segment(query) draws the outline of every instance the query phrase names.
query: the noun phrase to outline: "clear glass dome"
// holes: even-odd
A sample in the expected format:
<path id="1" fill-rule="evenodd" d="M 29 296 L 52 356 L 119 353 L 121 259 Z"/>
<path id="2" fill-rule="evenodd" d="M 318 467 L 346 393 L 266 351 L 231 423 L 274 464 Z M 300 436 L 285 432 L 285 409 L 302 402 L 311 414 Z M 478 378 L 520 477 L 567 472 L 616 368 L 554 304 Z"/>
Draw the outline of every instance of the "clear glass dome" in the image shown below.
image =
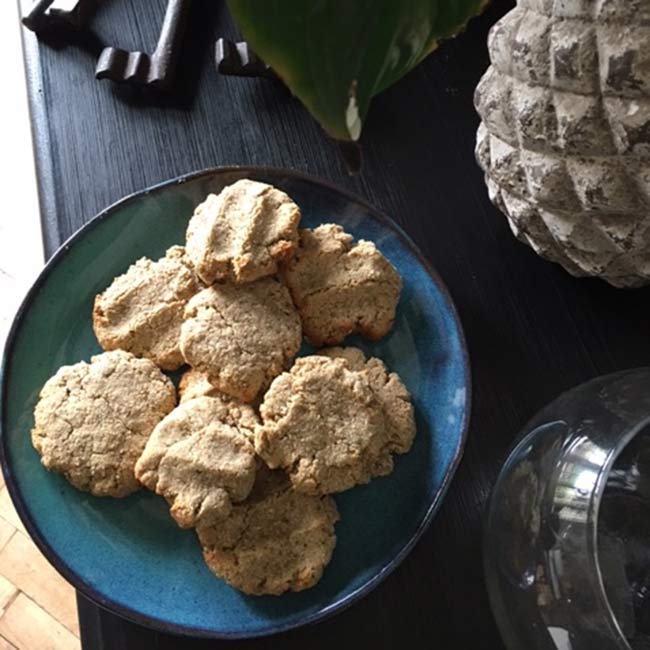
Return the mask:
<path id="1" fill-rule="evenodd" d="M 484 554 L 485 568 L 491 604 L 505 643 L 510 650 L 601 650 L 650 648 L 650 369 L 640 369 L 602 377 L 569 391 L 541 411 L 527 427 L 504 465 L 491 496 L 486 519 Z"/>

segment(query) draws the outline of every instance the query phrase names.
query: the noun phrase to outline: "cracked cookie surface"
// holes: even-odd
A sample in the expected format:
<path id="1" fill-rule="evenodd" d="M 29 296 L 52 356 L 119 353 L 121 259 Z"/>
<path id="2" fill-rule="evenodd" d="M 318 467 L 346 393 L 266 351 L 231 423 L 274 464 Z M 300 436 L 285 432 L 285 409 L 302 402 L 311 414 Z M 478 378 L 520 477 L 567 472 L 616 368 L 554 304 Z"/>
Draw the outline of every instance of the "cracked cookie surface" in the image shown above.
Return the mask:
<path id="1" fill-rule="evenodd" d="M 178 387 L 179 403 L 183 403 L 201 396 L 205 396 L 219 398 L 225 400 L 234 399 L 217 389 L 210 381 L 209 377 L 206 373 L 190 367 L 188 370 L 184 372 L 180 379 Z"/>
<path id="2" fill-rule="evenodd" d="M 410 450 L 416 431 L 414 412 L 410 394 L 397 373 L 388 371 L 383 361 L 375 357 L 366 358 L 364 354 L 360 349 L 353 347 L 334 347 L 321 350 L 317 354 L 331 358 L 340 358 L 345 360 L 351 370 L 364 374 L 382 406 L 387 423 L 388 437 L 386 450 L 392 453 L 404 454 Z"/>
<path id="3" fill-rule="evenodd" d="M 151 359 L 160 367 L 166 370 L 173 370 L 184 364 L 179 346 L 179 338 L 184 309 L 188 300 L 201 289 L 201 285 L 186 256 L 183 247 L 175 246 L 167 251 L 166 256 L 155 262 L 146 258 L 139 259 L 122 275 L 115 278 L 109 287 L 95 298 L 93 313 L 93 330 L 103 350 L 125 349 L 137 356 Z"/>
<path id="4" fill-rule="evenodd" d="M 245 285 L 214 285 L 200 292 L 188 302 L 181 331 L 180 345 L 184 358 L 193 368 L 205 373 L 218 390 L 248 403 L 283 370 L 298 351 L 302 337 L 300 321 L 287 289 L 273 278 L 264 278 Z"/>
<path id="5" fill-rule="evenodd" d="M 389 474 L 393 467 L 391 452 L 396 449 L 390 422 L 366 372 L 355 371 L 346 359 L 314 355 L 297 359 L 292 368 L 275 379 L 264 397 L 260 410 L 263 424 L 255 431 L 255 450 L 271 468 L 282 468 L 287 472 L 296 490 L 309 494 L 326 494 L 344 491 L 356 485 L 369 482 L 371 478 Z"/>
<path id="6" fill-rule="evenodd" d="M 329 496 L 311 496 L 295 492 L 283 472 L 273 472 L 264 466 L 260 471 L 251 495 L 243 502 L 234 506 L 231 515 L 219 525 L 198 527 L 197 531 L 206 563 L 213 572 L 235 588 L 249 595 L 279 595 L 287 591 L 301 591 L 317 583 L 331 558 L 336 542 L 334 524 L 339 518 L 335 503 Z"/>
<path id="7" fill-rule="evenodd" d="M 256 471 L 256 461 L 252 438 L 258 419 L 252 407 L 213 397 L 201 396 L 180 404 L 155 427 L 135 468 L 135 475 L 145 486 L 168 500 L 171 515 L 181 527 L 187 528 L 198 524 L 209 525 L 222 520 L 230 514 L 233 504 L 246 498 L 252 489 Z"/>
<path id="8" fill-rule="evenodd" d="M 300 218 L 300 210 L 287 194 L 267 184 L 245 179 L 226 187 L 217 195 L 211 194 L 196 209 L 187 229 L 186 240 L 187 252 L 202 280 L 208 285 L 216 281 L 230 281 L 236 283 L 250 282 L 277 272 L 279 263 L 291 257 L 295 250 L 298 238 L 297 228 Z"/>
<path id="9" fill-rule="evenodd" d="M 117 350 L 93 356 L 90 363 L 83 362 L 62 367 L 44 385 L 34 412 L 35 423 L 31 433 L 32 442 L 47 469 L 60 473 L 77 488 L 95 495 L 120 497 L 135 491 L 140 487 L 134 475 L 134 466 L 156 424 L 174 408 L 176 399 L 174 385 L 150 360 L 137 358 L 128 352 Z"/>
<path id="10" fill-rule="evenodd" d="M 324 224 L 312 230 L 300 230 L 300 245 L 294 257 L 281 274 L 300 313 L 305 334 L 311 343 L 317 346 L 339 344 L 349 334 L 356 332 L 372 340 L 377 340 L 386 335 L 392 326 L 402 285 L 401 280 L 397 272 L 372 242 L 361 240 L 354 244 L 352 236 L 344 231 L 340 225 Z"/>

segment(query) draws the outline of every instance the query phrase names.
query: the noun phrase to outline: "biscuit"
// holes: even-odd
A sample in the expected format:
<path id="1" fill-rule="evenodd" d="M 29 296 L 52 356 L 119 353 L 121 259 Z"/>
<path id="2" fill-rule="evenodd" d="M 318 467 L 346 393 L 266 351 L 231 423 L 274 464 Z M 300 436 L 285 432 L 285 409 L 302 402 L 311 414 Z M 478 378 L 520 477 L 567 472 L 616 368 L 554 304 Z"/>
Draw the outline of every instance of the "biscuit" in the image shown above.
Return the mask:
<path id="1" fill-rule="evenodd" d="M 313 230 L 301 230 L 300 235 L 300 245 L 295 256 L 283 272 L 282 276 L 300 313 L 305 335 L 314 346 L 339 344 L 349 334 L 356 332 L 371 340 L 378 340 L 388 333 L 393 323 L 402 285 L 401 280 L 395 269 L 371 242 L 361 240 L 353 245 L 353 238 L 338 225 L 324 224 Z"/>
<path id="2" fill-rule="evenodd" d="M 200 292 L 188 302 L 181 331 L 180 343 L 183 356 L 192 367 L 208 375 L 209 379 L 218 390 L 248 403 L 285 368 L 299 349 L 302 336 L 300 320 L 286 288 L 274 279 L 265 278 L 242 286 L 216 284 Z"/>
<path id="3" fill-rule="evenodd" d="M 172 516 L 181 527 L 186 528 L 199 524 L 210 525 L 229 515 L 233 504 L 246 498 L 252 489 L 256 471 L 256 461 L 252 438 L 258 419 L 251 407 L 213 397 L 199 396 L 178 406 L 155 427 L 135 468 L 136 478 L 147 487 L 168 500 Z"/>
<path id="4" fill-rule="evenodd" d="M 220 391 L 211 383 L 207 374 L 193 368 L 191 368 L 184 372 L 180 379 L 178 388 L 179 398 L 179 403 L 183 403 L 201 396 L 206 396 L 219 398 L 225 400 L 234 399 Z"/>
<path id="5" fill-rule="evenodd" d="M 330 497 L 311 496 L 295 492 L 283 472 L 272 472 L 264 467 L 259 473 L 253 491 L 247 500 L 234 506 L 231 515 L 220 524 L 208 527 L 198 526 L 197 531 L 207 566 L 218 576 L 235 588 L 249 595 L 279 595 L 287 591 L 300 591 L 311 587 L 320 580 L 324 568 L 330 560 L 336 543 L 334 524 L 339 518 L 335 503 Z"/>
<path id="6" fill-rule="evenodd" d="M 341 358 L 346 360 L 350 369 L 360 372 L 366 376 L 369 383 L 382 405 L 389 432 L 388 450 L 393 453 L 404 454 L 410 450 L 416 431 L 414 412 L 410 394 L 397 373 L 388 371 L 383 361 L 374 357 L 367 359 L 360 349 L 352 347 L 335 347 L 321 350 L 317 354 L 333 358 Z"/>
<path id="7" fill-rule="evenodd" d="M 93 356 L 90 363 L 82 362 L 62 367 L 44 385 L 34 412 L 35 423 L 31 433 L 32 442 L 41 457 L 42 464 L 49 470 L 60 473 L 77 488 L 98 496 L 124 496 L 138 489 L 139 485 L 134 475 L 134 466 L 156 424 L 175 407 L 175 387 L 150 360 L 137 358 L 128 352 L 117 350 Z"/>
<path id="8" fill-rule="evenodd" d="M 139 357 L 149 358 L 164 370 L 174 370 L 183 364 L 179 346 L 180 328 L 186 303 L 202 287 L 181 246 L 174 246 L 167 251 L 166 256 L 154 262 L 146 258 L 139 259 L 122 275 L 117 277 L 104 292 L 96 296 L 93 311 L 93 330 L 103 350 L 124 349 Z"/>
<path id="9" fill-rule="evenodd" d="M 210 378 L 206 373 L 190 368 L 181 377 L 178 388 L 179 398 L 179 402 L 183 403 L 202 395 L 218 398 L 224 401 L 231 401 L 241 405 L 242 401 L 219 390 L 211 383 Z M 262 395 L 260 392 L 255 399 L 247 404 L 257 410 L 261 402 Z"/>
<path id="10" fill-rule="evenodd" d="M 372 387 L 367 373 L 353 370 L 346 359 L 314 355 L 297 359 L 292 368 L 275 379 L 266 393 L 260 409 L 263 424 L 255 432 L 255 449 L 270 468 L 284 468 L 296 490 L 309 494 L 326 494 L 344 491 L 356 485 L 366 483 L 373 477 L 389 474 L 393 467 L 391 452 L 395 447 L 391 425 L 387 419 L 381 402 Z"/>
<path id="11" fill-rule="evenodd" d="M 207 285 L 217 281 L 230 281 L 236 283 L 250 282 L 277 272 L 279 263 L 291 257 L 297 245 L 298 237 L 297 229 L 300 218 L 300 210 L 288 195 L 270 185 L 250 180 L 240 180 L 225 188 L 217 195 L 211 194 L 196 209 L 189 223 L 186 236 L 187 253 L 201 278 Z"/>

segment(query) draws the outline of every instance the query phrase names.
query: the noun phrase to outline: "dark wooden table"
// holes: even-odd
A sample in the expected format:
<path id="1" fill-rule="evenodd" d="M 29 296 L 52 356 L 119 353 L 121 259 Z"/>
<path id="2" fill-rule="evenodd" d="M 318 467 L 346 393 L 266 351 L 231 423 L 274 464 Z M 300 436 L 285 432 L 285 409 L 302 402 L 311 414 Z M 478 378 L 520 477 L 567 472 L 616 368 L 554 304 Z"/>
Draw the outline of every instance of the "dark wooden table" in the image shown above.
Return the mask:
<path id="1" fill-rule="evenodd" d="M 104 3 L 96 19 L 98 39 L 81 39 L 79 46 L 40 45 L 28 34 L 25 42 L 47 255 L 98 211 L 124 195 L 179 174 L 216 165 L 253 164 L 289 167 L 322 176 L 358 193 L 395 218 L 417 242 L 445 280 L 458 307 L 467 336 L 473 369 L 474 394 L 472 424 L 464 459 L 435 521 L 403 565 L 365 600 L 326 622 L 277 637 L 247 642 L 188 641 L 145 630 L 98 608 L 79 595 L 82 640 L 85 650 L 199 649 L 233 647 L 260 650 L 271 647 L 324 649 L 348 642 L 378 649 L 415 648 L 503 649 L 488 603 L 482 571 L 481 527 L 484 504 L 510 444 L 529 417 L 563 390 L 603 373 L 649 363 L 650 357 L 650 294 L 648 290 L 620 291 L 595 280 L 576 280 L 516 242 L 499 212 L 491 206 L 473 151 L 478 120 L 472 105 L 473 89 L 487 65 L 486 37 L 489 26 L 513 4 L 498 0 L 459 37 L 443 46 L 400 83 L 376 99 L 363 134 L 364 166 L 362 176 L 349 177 L 337 150 L 288 91 L 273 82 L 219 77 L 212 66 L 213 44 L 217 35 L 236 36 L 224 4 L 213 0 L 195 0 L 190 17 L 189 46 L 181 61 L 179 89 L 170 99 L 146 98 L 92 78 L 99 40 L 129 48 L 153 47 L 165 6 L 164 0 L 114 0 Z"/>

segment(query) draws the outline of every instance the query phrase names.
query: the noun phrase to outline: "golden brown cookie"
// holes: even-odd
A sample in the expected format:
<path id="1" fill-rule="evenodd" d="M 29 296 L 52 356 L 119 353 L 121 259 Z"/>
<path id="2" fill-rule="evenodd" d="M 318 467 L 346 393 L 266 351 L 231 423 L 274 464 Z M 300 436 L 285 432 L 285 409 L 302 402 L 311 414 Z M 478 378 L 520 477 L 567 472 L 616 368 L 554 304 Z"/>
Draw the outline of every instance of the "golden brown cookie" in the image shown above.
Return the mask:
<path id="1" fill-rule="evenodd" d="M 333 358 L 341 358 L 346 360 L 350 369 L 364 374 L 383 407 L 384 412 L 389 430 L 389 440 L 387 448 L 390 452 L 402 454 L 410 450 L 416 431 L 414 412 L 410 394 L 397 373 L 388 371 L 382 360 L 374 357 L 367 359 L 360 349 L 353 347 L 334 347 L 321 350 L 317 354 Z"/>
<path id="2" fill-rule="evenodd" d="M 378 251 L 373 243 L 362 240 L 353 245 L 353 238 L 338 225 L 324 224 L 313 230 L 301 230 L 300 235 L 300 245 L 294 257 L 282 274 L 301 316 L 305 335 L 315 346 L 339 344 L 349 334 L 356 332 L 372 340 L 377 340 L 386 335 L 392 326 L 402 285 L 400 277 L 385 257 Z"/>
<path id="3" fill-rule="evenodd" d="M 178 406 L 155 427 L 135 467 L 135 475 L 145 486 L 166 498 L 171 507 L 171 515 L 181 527 L 190 527 L 199 524 L 209 525 L 221 520 L 229 514 L 233 504 L 246 499 L 253 486 L 256 469 L 255 453 L 252 442 L 253 430 L 259 421 L 251 407 L 213 397 L 199 396 Z"/>
<path id="4" fill-rule="evenodd" d="M 336 541 L 334 525 L 339 518 L 335 503 L 330 497 L 310 496 L 294 491 L 283 472 L 271 472 L 264 467 L 259 473 L 252 493 L 244 502 L 234 506 L 231 515 L 218 525 L 197 527 L 197 531 L 207 566 L 218 576 L 235 588 L 249 595 L 279 595 L 287 591 L 300 591 L 311 587 L 319 581 L 324 568 L 330 560 Z"/>
<path id="5" fill-rule="evenodd" d="M 179 346 L 179 338 L 184 309 L 188 300 L 202 287 L 181 246 L 174 246 L 167 251 L 166 256 L 155 262 L 145 258 L 138 260 L 122 275 L 115 278 L 110 286 L 95 298 L 93 313 L 93 328 L 100 344 L 104 350 L 125 349 L 137 356 L 151 359 L 160 367 L 166 370 L 174 370 L 183 364 Z"/>
<path id="6" fill-rule="evenodd" d="M 272 278 L 264 278 L 245 285 L 216 284 L 200 292 L 188 302 L 181 331 L 180 346 L 185 360 L 194 368 L 207 374 L 210 380 L 220 391 L 246 402 L 252 401 L 289 363 L 300 347 L 302 335 L 299 317 L 286 288 Z"/>
<path id="7" fill-rule="evenodd" d="M 117 350 L 93 356 L 90 364 L 84 362 L 62 367 L 44 385 L 34 412 L 35 423 L 31 435 L 33 444 L 40 455 L 42 464 L 48 469 L 63 474 L 76 488 L 100 496 L 124 496 L 138 489 L 139 485 L 134 475 L 134 466 L 156 424 L 174 408 L 176 399 L 174 386 L 150 360 L 137 358 L 128 352 Z"/>
<path id="8" fill-rule="evenodd" d="M 298 238 L 297 228 L 300 218 L 300 210 L 287 194 L 267 184 L 245 179 L 226 187 L 217 195 L 211 194 L 196 209 L 187 229 L 187 252 L 202 280 L 208 285 L 216 281 L 230 281 L 236 283 L 245 283 L 276 273 L 279 263 L 290 258 L 295 250 Z"/>
<path id="9" fill-rule="evenodd" d="M 292 368 L 275 379 L 265 395 L 260 409 L 263 425 L 256 430 L 255 439 L 256 451 L 271 468 L 283 468 L 288 474 L 296 490 L 309 494 L 326 494 L 344 491 L 356 485 L 366 483 L 372 478 L 390 473 L 393 469 L 392 452 L 401 448 L 391 420 L 387 417 L 382 400 L 373 387 L 369 373 L 355 370 L 346 359 L 314 355 L 297 359 Z"/>
<path id="10" fill-rule="evenodd" d="M 210 381 L 209 376 L 205 373 L 193 368 L 191 368 L 184 372 L 180 379 L 178 388 L 179 400 L 181 404 L 195 398 L 203 396 L 216 397 L 226 400 L 235 399 L 218 390 Z"/>

